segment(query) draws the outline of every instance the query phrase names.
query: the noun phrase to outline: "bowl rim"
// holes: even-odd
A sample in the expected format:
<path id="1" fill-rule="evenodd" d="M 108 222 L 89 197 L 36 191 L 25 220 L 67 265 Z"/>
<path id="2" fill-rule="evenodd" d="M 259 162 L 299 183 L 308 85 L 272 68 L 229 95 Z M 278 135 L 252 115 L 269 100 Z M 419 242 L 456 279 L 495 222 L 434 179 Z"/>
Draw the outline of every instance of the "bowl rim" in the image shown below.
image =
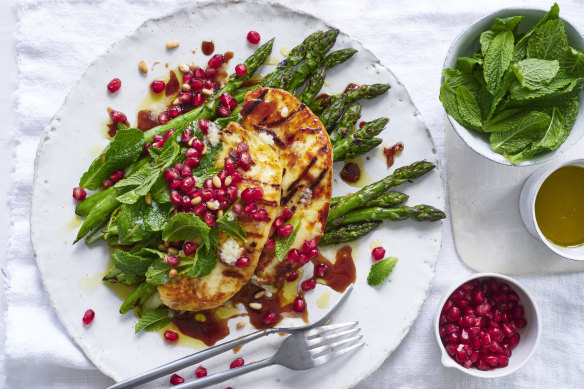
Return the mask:
<path id="1" fill-rule="evenodd" d="M 477 154 L 489 160 L 505 166 L 521 167 L 528 166 L 533 166 L 548 162 L 567 151 L 576 144 L 584 137 L 584 133 L 571 145 L 561 151 L 561 144 L 558 149 L 542 153 L 543 157 L 522 162 L 518 164 L 514 164 L 507 160 L 502 155 L 490 150 L 489 153 L 484 153 L 473 146 L 467 140 L 460 132 L 461 128 L 468 132 L 475 131 L 460 124 L 452 117 L 446 111 L 441 104 L 451 126 L 457 135 L 463 142 L 468 147 Z M 461 31 L 452 42 L 448 49 L 444 60 L 440 77 L 440 86 L 444 81 L 444 77 L 442 71 L 447 68 L 447 63 L 450 62 L 454 49 L 458 44 L 470 31 L 474 27 L 479 24 L 497 17 L 505 17 L 505 14 L 512 13 L 518 13 L 527 11 L 532 12 L 541 12 L 545 15 L 549 10 L 533 7 L 507 7 L 498 10 L 477 19 Z M 564 17 L 558 18 L 564 21 L 567 25 L 577 32 L 584 47 L 584 34 L 572 23 Z M 584 112 L 581 104 L 579 111 L 578 116 Z"/>
<path id="2" fill-rule="evenodd" d="M 506 376 L 515 372 L 525 365 L 533 355 L 540 341 L 542 329 L 542 321 L 540 317 L 539 309 L 535 300 L 528 290 L 524 287 L 516 280 L 505 275 L 497 273 L 485 272 L 483 273 L 476 273 L 454 283 L 449 287 L 440 302 L 436 314 L 434 322 L 434 329 L 435 335 L 440 351 L 441 362 L 444 367 L 455 368 L 469 375 L 476 377 L 489 379 L 490 378 L 498 378 Z M 439 321 L 442 309 L 448 298 L 457 288 L 467 282 L 479 278 L 495 278 L 507 282 L 514 288 L 516 288 L 523 292 L 533 307 L 534 313 L 534 319 L 528 325 L 535 325 L 536 335 L 535 341 L 529 352 L 522 362 L 512 368 L 508 366 L 494 370 L 490 370 L 487 376 L 484 372 L 477 369 L 469 369 L 465 368 L 452 359 L 448 354 L 440 338 L 439 329 Z"/>

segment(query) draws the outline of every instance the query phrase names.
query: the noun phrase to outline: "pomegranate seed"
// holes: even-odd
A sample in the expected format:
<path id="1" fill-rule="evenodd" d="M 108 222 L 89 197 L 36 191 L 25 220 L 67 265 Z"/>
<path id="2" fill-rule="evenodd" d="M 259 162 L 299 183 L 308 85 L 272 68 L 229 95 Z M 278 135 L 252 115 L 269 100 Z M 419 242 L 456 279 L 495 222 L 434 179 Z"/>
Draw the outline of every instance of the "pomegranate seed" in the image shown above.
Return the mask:
<path id="1" fill-rule="evenodd" d="M 242 200 L 245 204 L 249 204 L 254 202 L 254 197 L 253 188 L 245 188 L 241 194 L 241 198 Z"/>
<path id="2" fill-rule="evenodd" d="M 237 102 L 231 94 L 227 93 L 222 93 L 220 96 L 220 103 L 232 110 L 238 105 Z"/>
<path id="3" fill-rule="evenodd" d="M 195 184 L 195 179 L 191 176 L 190 176 L 183 179 L 180 186 L 183 191 L 188 192 L 194 188 Z"/>
<path id="4" fill-rule="evenodd" d="M 212 213 L 206 213 L 204 216 L 204 221 L 209 227 L 213 228 L 217 225 L 216 224 L 215 218 Z"/>
<path id="5" fill-rule="evenodd" d="M 122 123 L 126 121 L 127 119 L 126 115 L 120 111 L 112 110 L 109 114 L 110 117 L 114 124 L 115 123 Z"/>
<path id="6" fill-rule="evenodd" d="M 114 93 L 118 91 L 121 87 L 121 80 L 118 78 L 114 78 L 107 84 L 107 88 L 110 93 Z"/>
<path id="7" fill-rule="evenodd" d="M 240 155 L 245 152 L 249 151 L 249 146 L 244 142 L 239 142 L 237 146 L 237 154 Z"/>
<path id="8" fill-rule="evenodd" d="M 114 184 L 112 180 L 108 179 L 107 179 L 101 182 L 103 183 L 101 185 L 102 189 L 106 189 L 110 188 Z"/>
<path id="9" fill-rule="evenodd" d="M 527 325 L 527 321 L 523 318 L 522 318 L 515 320 L 515 326 L 518 328 L 523 328 Z"/>
<path id="10" fill-rule="evenodd" d="M 173 374 L 170 378 L 170 384 L 174 386 L 177 385 L 184 383 L 184 378 L 176 374 Z"/>
<path id="11" fill-rule="evenodd" d="M 445 314 L 441 315 L 440 314 L 439 323 L 442 324 L 447 324 L 448 322 L 448 320 Z"/>
<path id="12" fill-rule="evenodd" d="M 241 214 L 242 210 L 242 205 L 239 203 L 234 203 L 232 209 L 232 211 L 236 214 Z"/>
<path id="13" fill-rule="evenodd" d="M 195 374 L 196 378 L 201 378 L 207 376 L 207 369 L 200 365 L 200 367 L 199 365 L 195 371 Z"/>
<path id="14" fill-rule="evenodd" d="M 476 316 L 470 314 L 462 317 L 462 321 L 463 327 L 470 327 L 475 325 L 476 320 Z"/>
<path id="15" fill-rule="evenodd" d="M 213 182 L 211 178 L 207 178 L 204 182 L 203 184 L 203 188 L 208 189 L 215 189 Z"/>
<path id="16" fill-rule="evenodd" d="M 190 158 L 187 158 L 185 161 L 185 165 L 186 165 L 192 169 L 198 167 L 200 163 L 200 158 L 198 157 L 194 157 Z"/>
<path id="17" fill-rule="evenodd" d="M 189 84 L 190 85 L 192 90 L 196 92 L 200 92 L 204 87 L 204 81 L 200 79 L 196 78 L 194 79 L 192 79 Z"/>
<path id="18" fill-rule="evenodd" d="M 169 266 L 174 267 L 178 266 L 180 263 L 180 258 L 176 256 L 166 254 L 164 260 Z"/>
<path id="19" fill-rule="evenodd" d="M 172 204 L 176 207 L 180 205 L 181 203 L 181 199 L 180 194 L 176 189 L 175 191 L 174 189 L 170 191 L 170 199 Z"/>
<path id="20" fill-rule="evenodd" d="M 203 151 L 205 147 L 205 145 L 201 139 L 197 138 L 195 138 L 192 143 L 192 148 L 193 148 L 197 151 L 202 154 Z"/>
<path id="21" fill-rule="evenodd" d="M 173 118 L 177 117 L 178 116 L 182 113 L 182 109 L 180 106 L 174 105 L 176 106 L 171 107 L 168 112 L 170 117 Z"/>
<path id="22" fill-rule="evenodd" d="M 305 254 L 301 254 L 300 256 L 299 263 L 300 265 L 304 265 L 309 262 L 310 259 Z"/>
<path id="23" fill-rule="evenodd" d="M 169 113 L 165 111 L 161 113 L 160 113 L 157 118 L 158 123 L 162 125 L 162 124 L 166 124 L 171 119 Z"/>
<path id="24" fill-rule="evenodd" d="M 460 339 L 460 336 L 458 332 L 453 332 L 455 333 L 451 333 L 446 336 L 446 340 L 451 343 L 458 343 Z"/>
<path id="25" fill-rule="evenodd" d="M 198 245 L 194 243 L 190 242 L 185 242 L 182 248 L 183 251 L 186 256 L 190 256 L 195 254 L 198 247 Z"/>
<path id="26" fill-rule="evenodd" d="M 324 264 L 318 264 L 315 269 L 314 272 L 315 276 L 320 278 L 324 278 L 326 274 L 328 269 L 326 265 Z"/>
<path id="27" fill-rule="evenodd" d="M 319 250 L 316 248 L 314 248 L 305 253 L 305 254 L 309 260 L 310 259 L 318 257 L 319 253 Z"/>
<path id="28" fill-rule="evenodd" d="M 164 179 L 168 182 L 178 179 L 180 176 L 179 172 L 174 168 L 169 168 L 167 169 L 166 169 L 163 175 Z"/>
<path id="29" fill-rule="evenodd" d="M 247 73 L 247 68 L 245 64 L 239 64 L 235 66 L 235 72 L 237 76 L 242 77 L 246 75 Z"/>
<path id="30" fill-rule="evenodd" d="M 263 197 L 263 189 L 260 187 L 255 187 L 257 188 L 253 188 L 252 194 L 255 201 L 258 201 L 262 199 Z"/>
<path id="31" fill-rule="evenodd" d="M 192 176 L 192 172 L 191 168 L 187 165 L 185 165 L 182 170 L 181 173 L 182 177 L 187 177 Z"/>
<path id="32" fill-rule="evenodd" d="M 79 187 L 75 187 L 73 190 L 73 197 L 76 201 L 80 202 L 84 200 L 86 197 L 87 193 L 84 188 Z"/>
<path id="33" fill-rule="evenodd" d="M 244 153 L 241 153 L 240 158 L 238 162 L 238 166 L 242 169 L 247 171 L 250 167 L 253 161 L 250 154 L 246 152 L 242 152 Z"/>
<path id="34" fill-rule="evenodd" d="M 289 220 L 292 216 L 293 215 L 293 211 L 290 208 L 286 207 L 285 207 L 282 212 L 282 216 L 285 220 Z"/>
<path id="35" fill-rule="evenodd" d="M 297 272 L 292 272 L 294 273 L 290 273 L 287 277 L 286 279 L 288 282 L 292 282 L 295 281 L 298 277 L 298 276 Z"/>
<path id="36" fill-rule="evenodd" d="M 492 327 L 487 330 L 489 335 L 490 335 L 491 339 L 498 342 L 502 341 L 504 337 L 502 330 L 499 328 Z"/>
<path id="37" fill-rule="evenodd" d="M 156 134 L 157 135 L 153 135 L 153 142 L 155 142 L 156 143 L 164 140 L 164 137 L 162 135 Z"/>
<path id="38" fill-rule="evenodd" d="M 378 261 L 382 259 L 385 255 L 385 249 L 382 247 L 377 247 L 372 250 L 372 256 L 375 261 Z"/>
<path id="39" fill-rule="evenodd" d="M 489 313 L 491 309 L 491 305 L 487 302 L 485 302 L 477 306 L 476 310 L 476 314 L 480 316 L 484 316 L 488 313 Z"/>
<path id="40" fill-rule="evenodd" d="M 461 312 L 459 308 L 455 307 L 453 307 L 447 314 L 447 318 L 452 322 L 457 321 L 461 316 Z"/>
<path id="41" fill-rule="evenodd" d="M 228 117 L 231 115 L 231 111 L 229 107 L 224 105 L 220 105 L 217 109 L 217 112 L 218 116 L 223 117 L 223 118 Z"/>
<path id="42" fill-rule="evenodd" d="M 180 102 L 184 104 L 188 104 L 193 102 L 193 98 L 194 96 L 192 92 L 188 91 L 184 91 L 179 93 L 178 97 L 177 97 Z"/>
<path id="43" fill-rule="evenodd" d="M 150 88 L 152 92 L 156 93 L 160 93 L 164 91 L 166 86 L 165 82 L 160 80 L 155 80 L 150 84 Z"/>
<path id="44" fill-rule="evenodd" d="M 454 332 L 458 332 L 460 329 L 457 325 L 449 323 L 445 327 L 446 334 L 449 334 Z"/>
<path id="45" fill-rule="evenodd" d="M 275 313 L 270 311 L 271 312 L 267 312 L 264 316 L 263 322 L 268 325 L 275 323 L 277 319 L 277 317 Z"/>
<path id="46" fill-rule="evenodd" d="M 203 202 L 195 207 L 194 212 L 197 216 L 203 216 L 207 210 L 207 208 L 205 204 Z"/>
<path id="47" fill-rule="evenodd" d="M 524 308 L 520 305 L 519 305 L 513 309 L 512 314 L 513 318 L 516 319 L 520 319 L 524 314 Z"/>
<path id="48" fill-rule="evenodd" d="M 211 80 L 216 76 L 217 72 L 216 68 L 210 67 L 206 69 L 205 68 L 204 74 L 205 72 L 205 78 Z"/>
<path id="49" fill-rule="evenodd" d="M 275 246 L 275 240 L 273 239 L 268 239 L 265 244 L 264 247 L 265 249 L 270 250 L 274 248 Z"/>
<path id="50" fill-rule="evenodd" d="M 508 301 L 512 303 L 517 303 L 519 301 L 519 297 L 516 292 L 512 291 L 511 290 L 508 294 Z"/>
<path id="51" fill-rule="evenodd" d="M 473 301 L 477 304 L 480 304 L 484 302 L 485 300 L 484 294 L 481 290 L 477 289 L 472 291 L 472 297 Z"/>
<path id="52" fill-rule="evenodd" d="M 215 54 L 210 58 L 208 62 L 208 66 L 212 68 L 218 68 L 222 66 L 224 62 L 224 58 L 222 54 Z"/>
<path id="53" fill-rule="evenodd" d="M 259 222 L 265 221 L 269 219 L 269 216 L 266 210 L 264 209 L 260 209 L 255 212 L 252 217 L 254 221 Z"/>
<path id="54" fill-rule="evenodd" d="M 300 313 L 300 312 L 304 312 L 306 308 L 306 304 L 305 301 L 302 296 L 297 296 L 294 301 L 293 303 L 293 307 L 294 311 Z"/>
<path id="55" fill-rule="evenodd" d="M 306 292 L 306 291 L 314 289 L 316 285 L 316 280 L 314 277 L 306 280 L 301 284 L 301 289 Z"/>
<path id="56" fill-rule="evenodd" d="M 189 84 L 194 77 L 194 75 L 193 71 L 189 71 L 183 74 L 182 84 Z"/>
<path id="57" fill-rule="evenodd" d="M 236 200 L 237 196 L 237 188 L 233 186 L 229 186 L 226 191 L 229 202 L 232 202 Z"/>
<path id="58" fill-rule="evenodd" d="M 257 212 L 257 204 L 253 203 L 245 206 L 244 205 L 243 212 L 244 214 L 250 216 Z"/>
<path id="59" fill-rule="evenodd" d="M 458 347 L 456 344 L 452 344 L 450 343 L 446 345 L 446 350 L 449 355 L 454 356 L 457 350 L 457 346 Z"/>
<path id="60" fill-rule="evenodd" d="M 207 132 L 211 123 L 209 120 L 210 119 L 203 118 L 201 119 L 199 119 L 197 123 L 198 126 L 204 134 L 207 134 Z"/>
<path id="61" fill-rule="evenodd" d="M 233 158 L 229 157 L 227 157 L 226 159 L 225 157 L 224 168 L 228 174 L 232 174 L 236 169 L 236 163 Z"/>
<path id="62" fill-rule="evenodd" d="M 515 348 L 518 343 L 520 339 L 520 335 L 519 333 L 515 333 L 510 339 L 509 337 L 509 346 L 511 349 Z"/>
<path id="63" fill-rule="evenodd" d="M 84 313 L 82 321 L 85 325 L 89 325 L 93 321 L 95 316 L 95 312 L 91 309 L 89 309 Z"/>
<path id="64" fill-rule="evenodd" d="M 237 171 L 231 175 L 232 181 L 232 185 L 235 185 L 239 183 L 243 180 L 243 176 L 241 172 Z"/>
<path id="65" fill-rule="evenodd" d="M 444 313 L 448 311 L 453 307 L 453 303 L 452 300 L 447 300 L 447 301 L 443 307 L 442 309 L 442 313 Z"/>
<path id="66" fill-rule="evenodd" d="M 282 216 L 275 218 L 273 225 L 275 229 L 279 228 L 284 225 L 285 221 Z"/>
<path id="67" fill-rule="evenodd" d="M 174 342 L 178 340 L 179 336 L 179 334 L 175 332 L 170 330 L 166 330 L 164 333 L 164 336 L 165 340 L 172 342 Z"/>
<path id="68" fill-rule="evenodd" d="M 189 149 L 185 150 L 185 155 L 188 159 L 189 158 L 195 157 L 200 158 L 201 156 L 200 152 L 194 148 L 187 148 Z"/>
<path id="69" fill-rule="evenodd" d="M 288 251 L 287 258 L 289 263 L 293 264 L 298 262 L 300 257 L 300 251 L 297 249 L 291 249 Z"/>
<path id="70" fill-rule="evenodd" d="M 318 245 L 315 239 L 310 239 L 306 241 L 305 241 L 302 247 L 302 250 L 303 252 L 308 254 L 311 250 L 316 249 Z"/>
<path id="71" fill-rule="evenodd" d="M 230 370 L 231 369 L 243 366 L 244 364 L 244 359 L 240 357 L 231 362 L 230 366 Z"/>
<path id="72" fill-rule="evenodd" d="M 117 182 L 121 180 L 124 176 L 124 171 L 122 170 L 116 170 L 110 177 L 110 178 L 113 182 Z"/>
<path id="73" fill-rule="evenodd" d="M 201 191 L 201 196 L 204 202 L 206 202 L 214 199 L 214 191 L 211 189 L 205 189 Z"/>
<path id="74" fill-rule="evenodd" d="M 279 237 L 284 238 L 288 237 L 289 236 L 293 233 L 294 227 L 290 224 L 285 224 L 277 229 L 276 231 Z"/>
<path id="75" fill-rule="evenodd" d="M 199 78 L 200 79 L 205 78 L 205 70 L 201 68 L 196 68 L 193 70 L 193 74 L 195 78 Z"/>
<path id="76" fill-rule="evenodd" d="M 236 262 L 236 266 L 239 267 L 245 267 L 249 265 L 250 261 L 249 257 L 243 256 L 239 258 L 238 258 Z"/>
<path id="77" fill-rule="evenodd" d="M 482 359 L 478 360 L 478 361 L 476 366 L 478 370 L 484 371 L 489 370 L 489 365 Z"/>
<path id="78" fill-rule="evenodd" d="M 191 103 L 195 106 L 193 107 L 198 107 L 203 104 L 205 99 L 203 95 L 200 93 L 194 93 L 193 102 Z"/>
<path id="79" fill-rule="evenodd" d="M 214 91 L 216 88 L 216 86 L 214 82 L 210 80 L 206 80 L 205 82 L 204 80 L 204 88 Z"/>
<path id="80" fill-rule="evenodd" d="M 248 32 L 247 37 L 248 42 L 252 44 L 257 44 L 259 43 L 261 38 L 259 33 L 253 30 Z"/>
<path id="81" fill-rule="evenodd" d="M 480 339 L 477 337 L 473 337 L 471 336 L 470 342 L 471 348 L 476 349 L 480 348 L 481 344 Z"/>
<path id="82" fill-rule="evenodd" d="M 505 337 L 510 337 L 514 335 L 516 331 L 514 324 L 510 323 L 509 323 L 502 325 L 502 331 Z"/>
<path id="83" fill-rule="evenodd" d="M 221 188 L 217 189 L 216 189 L 214 193 L 214 197 L 217 199 L 225 199 L 226 197 L 226 190 Z"/>

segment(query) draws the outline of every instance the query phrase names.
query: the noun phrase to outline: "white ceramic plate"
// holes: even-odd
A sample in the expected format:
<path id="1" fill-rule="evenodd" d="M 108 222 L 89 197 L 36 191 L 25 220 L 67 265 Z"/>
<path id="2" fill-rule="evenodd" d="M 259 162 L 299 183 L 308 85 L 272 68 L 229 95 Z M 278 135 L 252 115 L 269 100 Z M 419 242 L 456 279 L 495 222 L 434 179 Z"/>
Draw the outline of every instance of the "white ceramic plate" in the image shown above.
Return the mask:
<path id="1" fill-rule="evenodd" d="M 196 351 L 188 346 L 166 344 L 157 333 L 144 332 L 134 336 L 135 316 L 117 314 L 121 300 L 100 281 L 109 260 L 108 247 L 99 244 L 89 248 L 82 243 L 72 246 L 77 228 L 73 228 L 74 208 L 71 192 L 81 175 L 101 148 L 108 144 L 100 129 L 107 118 L 106 108 L 111 107 L 125 112 L 132 121 L 152 79 L 167 73 L 164 64 L 175 67 L 182 61 L 205 64 L 207 60 L 199 51 L 202 40 L 214 39 L 216 52 L 233 51 L 236 57 L 230 63 L 231 68 L 254 51 L 244 38 L 250 29 L 259 30 L 264 42 L 271 36 L 277 37 L 272 55 L 280 59 L 280 47 L 292 48 L 313 30 L 330 28 L 320 19 L 278 5 L 220 2 L 182 8 L 169 16 L 146 22 L 134 32 L 114 45 L 91 65 L 71 91 L 62 107 L 49 124 L 37 154 L 31 217 L 31 235 L 42 278 L 56 312 L 72 338 L 99 369 L 116 380 L 121 380 Z M 442 223 L 420 223 L 406 221 L 385 224 L 353 246 L 357 270 L 356 291 L 334 318 L 335 322 L 360 320 L 366 346 L 357 353 L 310 371 L 296 372 L 280 367 L 272 367 L 237 379 L 228 384 L 238 388 L 350 388 L 378 368 L 405 336 L 416 318 L 431 285 L 442 238 Z M 386 82 L 391 84 L 391 91 L 383 97 L 364 103 L 363 121 L 385 116 L 392 119 L 383 134 L 385 147 L 402 140 L 406 150 L 396 158 L 396 167 L 424 159 L 438 163 L 432 139 L 406 91 L 390 71 L 370 52 L 348 36 L 341 32 L 336 47 L 354 47 L 360 52 L 347 63 L 328 72 L 326 90 L 338 94 L 349 82 L 364 83 Z M 409 204 L 425 203 L 444 209 L 445 193 L 440 170 L 436 169 L 416 182 L 399 188 L 410 194 Z M 389 254 L 400 258 L 390 280 L 377 288 L 367 286 L 366 279 L 371 262 L 370 243 L 381 241 Z M 311 320 L 322 316 L 339 296 L 327 287 L 320 285 L 307 295 Z M 278 335 L 247 344 L 238 354 L 250 362 L 273 354 L 282 340 Z M 394 171 L 386 168 L 380 147 L 369 153 L 364 164 L 371 183 Z M 230 352 L 204 363 L 210 373 L 225 370 L 236 355 Z M 337 179 L 342 164 L 335 164 L 334 196 L 356 190 Z M 162 63 L 145 77 L 137 70 L 139 60 Z M 107 94 L 105 86 L 114 77 L 119 77 L 124 85 L 114 96 Z M 81 318 L 87 308 L 95 309 L 96 317 L 90 327 L 84 327 Z M 240 319 L 230 321 L 231 339 L 253 330 L 248 324 L 242 331 L 233 328 Z M 330 304 L 322 310 L 316 306 L 316 299 L 331 292 Z M 166 40 L 178 40 L 181 44 L 176 50 L 168 51 L 165 47 Z M 186 378 L 193 379 L 194 367 L 179 373 Z M 300 325 L 299 320 L 286 319 L 281 325 Z M 168 385 L 168 377 L 155 382 L 160 387 Z M 265 66 L 261 73 L 272 71 L 273 67 Z"/>

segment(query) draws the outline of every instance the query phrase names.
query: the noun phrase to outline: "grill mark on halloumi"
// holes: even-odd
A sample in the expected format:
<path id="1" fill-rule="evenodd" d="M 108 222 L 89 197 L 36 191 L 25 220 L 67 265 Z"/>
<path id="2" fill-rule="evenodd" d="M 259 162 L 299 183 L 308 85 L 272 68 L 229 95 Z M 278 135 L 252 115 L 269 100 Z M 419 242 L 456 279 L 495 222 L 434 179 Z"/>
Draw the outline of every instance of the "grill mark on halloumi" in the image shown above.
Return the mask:
<path id="1" fill-rule="evenodd" d="M 265 96 L 268 92 L 268 89 L 262 92 L 258 99 L 257 99 L 248 107 L 245 106 L 250 102 L 246 100 L 246 102 L 242 108 L 241 112 L 242 116 L 247 116 L 252 113 L 263 100 Z"/>
<path id="2" fill-rule="evenodd" d="M 274 142 L 277 146 L 281 147 L 285 147 L 286 143 L 272 130 L 266 127 L 259 125 L 254 125 L 254 129 L 258 131 L 258 132 L 262 132 L 266 133 L 271 136 L 274 140 Z"/>
<path id="3" fill-rule="evenodd" d="M 282 205 L 288 203 L 297 191 L 299 182 L 306 176 L 312 167 L 316 162 L 317 161 L 317 157 L 313 157 L 309 164 L 304 170 L 301 175 L 298 176 L 297 179 L 291 183 L 288 190 L 288 194 L 286 196 L 282 197 L 281 202 Z"/>
<path id="4" fill-rule="evenodd" d="M 321 172 L 321 173 L 311 184 L 309 188 L 310 188 L 310 190 L 314 189 L 320 182 L 324 177 L 326 174 L 328 170 L 328 167 Z"/>
<path id="5" fill-rule="evenodd" d="M 262 122 L 262 124 L 268 127 L 278 126 L 291 119 L 298 113 L 302 111 L 308 107 L 303 103 L 302 103 L 299 108 L 290 112 L 288 116 L 286 117 L 281 117 L 281 118 L 271 122 L 267 123 Z M 267 118 L 264 118 L 264 122 L 265 120 Z"/>

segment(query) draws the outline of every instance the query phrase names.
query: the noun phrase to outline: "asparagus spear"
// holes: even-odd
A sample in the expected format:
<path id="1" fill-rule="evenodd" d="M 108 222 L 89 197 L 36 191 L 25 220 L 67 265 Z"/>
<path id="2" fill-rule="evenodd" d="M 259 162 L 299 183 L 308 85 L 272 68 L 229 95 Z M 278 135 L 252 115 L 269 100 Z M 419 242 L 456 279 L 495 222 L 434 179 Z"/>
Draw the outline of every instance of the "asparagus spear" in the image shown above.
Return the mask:
<path id="1" fill-rule="evenodd" d="M 346 197 L 338 203 L 335 207 L 330 210 L 328 220 L 333 220 L 349 213 L 350 211 L 360 207 L 364 203 L 377 197 L 391 188 L 402 184 L 409 180 L 419 177 L 433 169 L 435 166 L 432 162 L 420 161 L 407 166 L 396 169 L 394 173 L 379 181 L 364 187 L 354 194 Z"/>
<path id="2" fill-rule="evenodd" d="M 372 138 L 364 140 L 358 144 L 354 145 L 342 156 L 339 159 L 335 158 L 334 161 L 339 161 L 354 158 L 358 156 L 366 153 L 373 149 L 383 142 L 381 138 Z"/>
<path id="3" fill-rule="evenodd" d="M 246 75 L 240 77 L 235 74 L 232 74 L 225 86 L 210 97 L 205 104 L 171 120 L 165 124 L 157 126 L 145 132 L 144 135 L 147 142 L 152 141 L 153 135 L 166 133 L 169 129 L 173 128 L 177 130 L 185 128 L 188 124 L 201 118 L 214 118 L 221 94 L 226 93 L 231 93 L 240 87 L 244 80 L 249 80 L 269 55 L 272 49 L 274 39 L 271 39 L 259 48 L 247 59 L 244 62 L 248 70 Z"/>
<path id="4" fill-rule="evenodd" d="M 287 90 L 294 90 L 302 85 L 308 77 L 314 73 L 321 65 L 324 57 L 330 50 L 335 43 L 339 33 L 339 29 L 333 29 L 324 33 L 317 41 L 314 45 L 313 50 L 309 50 L 306 55 L 305 61 L 297 68 L 288 86 Z"/>
<path id="5" fill-rule="evenodd" d="M 324 65 L 327 71 L 328 70 L 335 66 L 344 62 L 351 58 L 358 51 L 351 48 L 342 49 L 335 51 L 326 56 L 324 60 Z"/>
<path id="6" fill-rule="evenodd" d="M 445 218 L 445 213 L 431 206 L 425 205 L 417 205 L 413 207 L 403 206 L 392 208 L 386 208 L 376 207 L 357 210 L 352 211 L 345 215 L 332 220 L 327 220 L 327 227 L 333 228 L 337 226 L 348 224 L 386 220 L 399 221 L 410 218 L 417 221 L 436 221 Z"/>
<path id="7" fill-rule="evenodd" d="M 151 284 L 144 282 L 138 286 L 132 294 L 125 299 L 120 308 L 120 313 L 124 314 L 128 312 L 136 306 L 145 301 L 154 294 L 156 290 L 156 286 Z"/>
<path id="8" fill-rule="evenodd" d="M 308 81 L 302 93 L 298 96 L 299 100 L 308 105 L 314 100 L 320 91 L 324 83 L 325 78 L 326 66 L 321 66 L 316 72 Z"/>
<path id="9" fill-rule="evenodd" d="M 409 197 L 407 194 L 395 191 L 391 191 L 368 201 L 361 206 L 361 208 L 378 207 L 391 207 L 399 205 L 405 202 Z M 337 197 L 331 198 L 330 204 L 330 208 L 333 208 L 345 198 L 344 196 Z"/>
<path id="10" fill-rule="evenodd" d="M 331 143 L 334 145 L 339 140 L 344 138 L 355 124 L 361 115 L 362 105 L 355 103 L 350 105 L 344 113 L 335 128 L 331 131 L 330 136 Z"/>
<path id="11" fill-rule="evenodd" d="M 350 90 L 341 94 L 330 96 L 324 99 L 317 99 L 309 106 L 314 113 L 318 114 L 324 111 L 326 107 L 333 104 L 337 100 L 343 96 L 347 96 L 347 104 L 355 102 L 361 99 L 371 99 L 384 93 L 391 88 L 389 84 L 373 84 L 371 85 L 363 85 L 354 90 Z"/>
<path id="12" fill-rule="evenodd" d="M 350 150 L 361 145 L 364 141 L 372 138 L 379 134 L 385 127 L 390 120 L 386 118 L 379 118 L 368 123 L 349 137 L 337 141 L 333 146 L 334 161 L 346 159 L 345 155 Z"/>
<path id="13" fill-rule="evenodd" d="M 325 232 L 319 244 L 320 246 L 342 243 L 349 242 L 358 239 L 371 231 L 381 224 L 381 221 L 374 221 L 372 222 L 368 222 L 345 225 L 335 229 Z"/>
<path id="14" fill-rule="evenodd" d="M 320 115 L 320 119 L 322 123 L 329 133 L 334 127 L 334 126 L 337 121 L 341 116 L 346 105 L 347 100 L 347 96 L 342 96 L 324 110 Z"/>

